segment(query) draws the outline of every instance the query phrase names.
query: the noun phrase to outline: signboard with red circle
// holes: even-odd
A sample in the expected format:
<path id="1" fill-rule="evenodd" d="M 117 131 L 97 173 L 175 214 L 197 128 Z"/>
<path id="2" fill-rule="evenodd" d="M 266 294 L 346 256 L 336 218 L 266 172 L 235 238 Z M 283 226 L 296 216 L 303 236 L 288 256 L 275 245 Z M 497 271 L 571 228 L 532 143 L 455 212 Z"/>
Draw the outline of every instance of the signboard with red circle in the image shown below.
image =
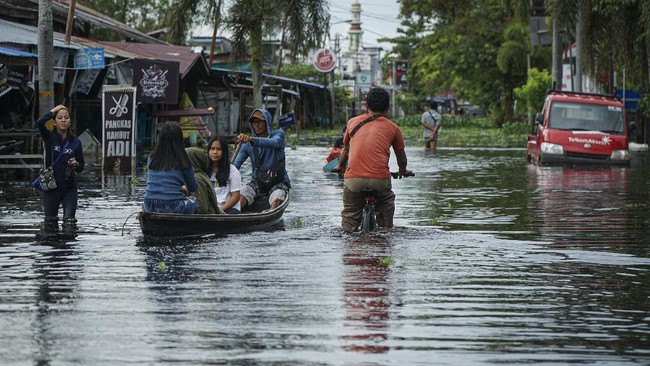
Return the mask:
<path id="1" fill-rule="evenodd" d="M 319 71 L 324 72 L 329 72 L 333 70 L 335 66 L 335 54 L 331 50 L 327 48 L 323 48 L 318 50 L 315 55 L 314 60 L 314 65 Z"/>

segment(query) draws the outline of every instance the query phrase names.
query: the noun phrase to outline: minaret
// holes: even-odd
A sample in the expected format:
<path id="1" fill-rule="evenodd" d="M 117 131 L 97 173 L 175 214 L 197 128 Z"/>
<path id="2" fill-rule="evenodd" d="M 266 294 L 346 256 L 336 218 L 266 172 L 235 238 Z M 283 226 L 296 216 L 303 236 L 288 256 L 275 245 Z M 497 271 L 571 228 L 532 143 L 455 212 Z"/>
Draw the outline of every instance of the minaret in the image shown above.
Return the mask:
<path id="1" fill-rule="evenodd" d="M 349 38 L 349 52 L 357 52 L 361 43 L 361 39 L 363 32 L 361 28 L 361 22 L 360 18 L 361 12 L 361 6 L 358 0 L 353 0 L 351 7 L 351 19 L 350 28 L 348 32 Z"/>

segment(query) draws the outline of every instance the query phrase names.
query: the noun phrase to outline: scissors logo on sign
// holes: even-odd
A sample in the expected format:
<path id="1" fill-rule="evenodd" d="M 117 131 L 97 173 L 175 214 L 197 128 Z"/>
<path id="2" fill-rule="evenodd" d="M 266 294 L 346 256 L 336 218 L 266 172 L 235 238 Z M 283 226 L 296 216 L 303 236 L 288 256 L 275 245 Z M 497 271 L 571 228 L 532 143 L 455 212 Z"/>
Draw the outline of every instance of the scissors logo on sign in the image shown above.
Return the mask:
<path id="1" fill-rule="evenodd" d="M 129 96 L 123 93 L 117 101 L 113 96 L 111 97 L 115 103 L 114 107 L 110 108 L 109 113 L 114 116 L 119 118 L 120 117 L 124 114 L 128 113 L 128 108 L 126 107 L 127 101 L 128 103 Z"/>

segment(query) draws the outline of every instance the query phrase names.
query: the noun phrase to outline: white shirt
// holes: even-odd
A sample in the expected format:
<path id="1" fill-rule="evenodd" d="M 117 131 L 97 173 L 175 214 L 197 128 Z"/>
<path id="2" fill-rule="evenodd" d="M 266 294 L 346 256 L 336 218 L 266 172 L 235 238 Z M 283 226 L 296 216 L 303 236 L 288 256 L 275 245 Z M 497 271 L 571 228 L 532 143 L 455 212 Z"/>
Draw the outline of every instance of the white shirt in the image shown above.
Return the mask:
<path id="1" fill-rule="evenodd" d="M 214 187 L 218 205 L 221 206 L 232 196 L 232 192 L 237 192 L 241 190 L 241 175 L 239 171 L 235 166 L 231 164 L 230 167 L 230 173 L 226 185 L 220 187 L 216 179 L 216 174 L 212 173 L 210 177 Z M 239 200 L 231 207 L 241 210 L 241 206 Z"/>
<path id="2" fill-rule="evenodd" d="M 430 110 L 428 111 L 423 113 L 421 120 L 421 121 L 431 127 L 435 127 L 436 125 L 440 124 L 441 119 L 441 115 L 436 111 L 434 110 Z M 425 128 L 424 131 L 423 137 L 426 139 L 430 137 L 432 133 L 432 131 L 428 129 Z"/>

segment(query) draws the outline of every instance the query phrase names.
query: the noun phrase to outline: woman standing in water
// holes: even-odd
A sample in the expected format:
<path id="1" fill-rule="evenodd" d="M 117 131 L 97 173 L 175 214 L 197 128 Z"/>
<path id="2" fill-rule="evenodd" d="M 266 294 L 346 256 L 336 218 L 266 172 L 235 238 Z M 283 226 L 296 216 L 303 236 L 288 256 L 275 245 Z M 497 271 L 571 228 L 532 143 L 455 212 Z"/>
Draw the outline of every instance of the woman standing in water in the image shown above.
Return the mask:
<path id="1" fill-rule="evenodd" d="M 58 210 L 62 205 L 64 225 L 74 225 L 76 221 L 76 212 L 78 201 L 78 187 L 76 175 L 84 170 L 84 162 L 82 145 L 71 129 L 71 119 L 69 111 L 64 105 L 58 105 L 38 119 L 36 124 L 45 145 L 45 157 L 46 167 L 52 166 L 57 188 L 44 192 L 43 197 L 45 220 L 46 224 L 58 225 Z M 54 119 L 54 128 L 51 132 L 45 125 L 50 119 Z"/>

